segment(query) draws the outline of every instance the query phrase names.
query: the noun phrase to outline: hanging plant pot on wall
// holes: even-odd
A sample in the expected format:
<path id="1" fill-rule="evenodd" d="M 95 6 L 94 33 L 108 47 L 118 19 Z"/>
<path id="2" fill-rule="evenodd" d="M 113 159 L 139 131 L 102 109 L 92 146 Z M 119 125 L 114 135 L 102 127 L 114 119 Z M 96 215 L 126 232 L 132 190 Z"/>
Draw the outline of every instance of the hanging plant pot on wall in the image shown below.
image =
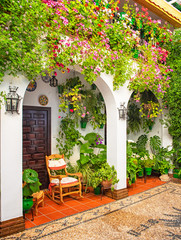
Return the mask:
<path id="1" fill-rule="evenodd" d="M 59 85 L 57 86 L 58 88 L 58 93 L 61 94 L 63 93 L 64 87 L 63 85 Z"/>
<path id="2" fill-rule="evenodd" d="M 81 120 L 80 119 L 81 128 L 85 129 L 87 125 L 87 121 Z"/>
<path id="3" fill-rule="evenodd" d="M 91 87 L 92 90 L 96 90 L 96 88 L 97 88 L 95 84 L 92 84 Z"/>
<path id="4" fill-rule="evenodd" d="M 104 128 L 104 124 L 100 124 L 99 127 L 101 129 L 103 129 Z"/>

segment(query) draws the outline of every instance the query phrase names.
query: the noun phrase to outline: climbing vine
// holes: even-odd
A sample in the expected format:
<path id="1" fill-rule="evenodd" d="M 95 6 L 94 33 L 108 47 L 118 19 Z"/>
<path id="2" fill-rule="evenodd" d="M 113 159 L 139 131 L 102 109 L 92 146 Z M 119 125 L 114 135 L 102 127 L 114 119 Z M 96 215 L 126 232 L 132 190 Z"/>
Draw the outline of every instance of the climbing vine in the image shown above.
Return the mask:
<path id="1" fill-rule="evenodd" d="M 181 82 L 181 41 L 180 43 L 181 35 L 181 29 L 179 29 L 174 32 L 172 47 L 170 56 L 168 60 L 168 65 L 169 63 L 170 67 L 174 69 L 174 71 L 170 73 L 171 80 L 170 85 L 167 96 L 166 94 L 165 97 L 165 106 L 169 111 L 167 120 L 168 128 L 170 134 L 173 138 L 173 145 L 176 150 L 176 154 L 175 158 L 178 162 L 181 167 L 181 113 Z"/>

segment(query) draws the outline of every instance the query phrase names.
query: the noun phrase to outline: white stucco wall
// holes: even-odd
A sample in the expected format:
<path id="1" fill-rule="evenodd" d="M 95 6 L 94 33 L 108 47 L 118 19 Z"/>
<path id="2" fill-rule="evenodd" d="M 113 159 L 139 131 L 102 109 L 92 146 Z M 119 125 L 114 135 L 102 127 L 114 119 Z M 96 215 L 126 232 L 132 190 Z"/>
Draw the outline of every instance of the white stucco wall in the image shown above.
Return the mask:
<path id="1" fill-rule="evenodd" d="M 62 118 L 58 118 L 59 116 L 63 117 L 66 115 L 62 112 L 59 112 L 59 101 L 58 88 L 56 87 L 51 87 L 49 84 L 42 81 L 41 76 L 40 76 L 36 79 L 37 83 L 37 88 L 32 92 L 30 92 L 26 91 L 24 96 L 23 105 L 26 106 L 39 106 L 43 107 L 39 102 L 39 96 L 44 95 L 48 96 L 48 104 L 44 107 L 50 107 L 51 109 L 51 153 L 53 154 L 58 153 L 58 149 L 57 151 L 56 146 L 57 142 L 56 139 L 58 136 L 59 129 L 59 125 Z M 90 88 L 90 86 L 84 79 L 83 75 L 77 72 L 75 73 L 73 70 L 68 73 L 62 74 L 61 71 L 57 71 L 57 74 L 58 84 L 62 84 L 67 80 L 65 79 L 71 78 L 74 76 L 79 76 L 80 79 L 87 88 Z M 93 131 L 93 129 L 90 123 L 88 123 L 86 129 L 83 129 L 79 128 L 80 133 L 84 136 L 89 132 Z M 72 163 L 79 159 L 79 152 L 77 147 L 75 147 L 73 156 L 70 159 Z M 94 132 L 99 133 L 103 138 L 104 136 L 104 130 L 96 128 Z"/>
<path id="2" fill-rule="evenodd" d="M 19 114 L 15 113 L 13 114 L 5 112 L 5 107 L 6 106 L 2 105 L 0 111 L 0 119 L 1 117 L 0 126 L 0 134 L 1 138 L 0 143 L 1 143 L 0 152 L 1 176 L 0 174 L 0 196 L 1 202 L 0 206 L 1 210 L 1 221 L 5 221 L 11 219 L 22 216 L 22 110 L 22 101 L 21 101 Z M 27 84 L 27 80 L 23 76 L 19 76 L 19 78 L 13 78 L 10 76 L 6 76 L 4 81 L 0 86 L 3 91 L 9 92 L 9 85 L 20 87 L 16 92 L 21 96 L 23 96 Z"/>

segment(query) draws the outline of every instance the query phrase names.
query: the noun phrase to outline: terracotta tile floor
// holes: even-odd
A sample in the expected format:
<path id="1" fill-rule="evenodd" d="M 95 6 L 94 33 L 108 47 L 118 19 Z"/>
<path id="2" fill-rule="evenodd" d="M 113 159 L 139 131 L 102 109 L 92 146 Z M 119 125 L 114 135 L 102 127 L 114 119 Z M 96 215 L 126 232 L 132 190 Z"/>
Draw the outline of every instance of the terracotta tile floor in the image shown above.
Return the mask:
<path id="1" fill-rule="evenodd" d="M 114 201 L 116 200 L 114 200 L 105 196 L 103 196 L 101 201 L 101 195 L 96 195 L 92 192 L 89 193 L 83 194 L 84 198 L 80 199 L 75 199 L 68 197 L 64 197 L 64 204 L 59 205 L 55 203 L 46 196 L 45 197 L 45 202 L 44 207 L 39 207 L 38 210 L 38 216 L 34 216 L 34 221 L 31 221 L 32 217 L 31 213 L 29 213 L 25 214 L 25 228 L 29 228 L 40 225 L 44 223 L 45 223 L 68 216 L 94 208 Z M 144 191 L 157 186 L 164 184 L 166 182 L 161 182 L 158 177 L 147 177 L 147 180 L 145 184 L 144 182 L 144 178 L 138 178 L 136 182 L 137 183 L 135 183 L 128 187 L 128 195 L 130 196 Z"/>

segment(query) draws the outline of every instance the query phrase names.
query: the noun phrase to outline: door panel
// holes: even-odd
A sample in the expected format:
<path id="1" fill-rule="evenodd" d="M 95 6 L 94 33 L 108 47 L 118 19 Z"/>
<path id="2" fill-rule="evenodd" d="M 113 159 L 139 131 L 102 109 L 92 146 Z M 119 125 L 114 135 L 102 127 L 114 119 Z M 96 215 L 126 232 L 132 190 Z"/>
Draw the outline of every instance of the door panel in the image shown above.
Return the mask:
<path id="1" fill-rule="evenodd" d="M 23 111 L 23 169 L 30 168 L 36 170 L 38 173 L 40 182 L 42 183 L 41 189 L 44 189 L 48 187 L 48 177 L 45 162 L 45 156 L 51 154 L 51 144 L 50 137 L 51 133 L 50 129 L 51 123 L 51 109 L 49 108 L 40 107 L 24 106 Z"/>

